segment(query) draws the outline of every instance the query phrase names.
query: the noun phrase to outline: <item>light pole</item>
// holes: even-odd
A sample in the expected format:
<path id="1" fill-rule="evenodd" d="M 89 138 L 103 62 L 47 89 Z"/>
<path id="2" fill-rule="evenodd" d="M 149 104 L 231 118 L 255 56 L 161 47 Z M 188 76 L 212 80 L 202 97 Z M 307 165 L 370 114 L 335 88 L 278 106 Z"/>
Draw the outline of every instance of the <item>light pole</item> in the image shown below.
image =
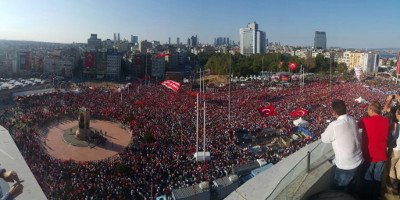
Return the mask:
<path id="1" fill-rule="evenodd" d="M 262 61 L 262 71 L 261 71 L 263 83 L 262 83 L 264 87 L 264 82 L 265 76 L 264 78 L 264 74 L 263 70 L 264 72 L 263 68 L 264 70 L 263 65 L 264 56 L 263 54 Z"/>
<path id="2" fill-rule="evenodd" d="M 229 54 L 229 76 L 228 74 L 229 80 L 229 96 L 228 111 L 228 122 L 230 126 L 231 120 L 231 54 Z"/>
<path id="3" fill-rule="evenodd" d="M 146 82 L 147 76 L 147 54 L 148 54 L 146 51 L 145 60 L 146 58 L 146 62 L 145 75 L 145 86 L 147 84 L 147 80 Z"/>
<path id="4" fill-rule="evenodd" d="M 332 57 L 333 55 L 330 51 L 330 93 L 331 91 L 331 79 L 332 75 L 331 71 L 332 63 Z"/>

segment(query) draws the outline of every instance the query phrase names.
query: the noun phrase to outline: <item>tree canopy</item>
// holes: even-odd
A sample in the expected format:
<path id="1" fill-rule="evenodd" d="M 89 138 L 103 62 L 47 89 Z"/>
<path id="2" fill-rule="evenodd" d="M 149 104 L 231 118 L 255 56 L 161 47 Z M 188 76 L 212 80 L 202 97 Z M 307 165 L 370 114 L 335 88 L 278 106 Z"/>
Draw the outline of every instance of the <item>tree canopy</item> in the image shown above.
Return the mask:
<path id="1" fill-rule="evenodd" d="M 297 56 L 291 56 L 287 54 L 275 53 L 266 53 L 262 54 L 255 54 L 247 57 L 240 54 L 231 55 L 227 54 L 214 54 L 209 57 L 207 61 L 204 65 L 206 68 L 219 75 L 228 75 L 229 65 L 231 61 L 232 72 L 234 76 L 245 76 L 249 75 L 258 74 L 263 70 L 273 72 L 285 71 L 289 71 L 289 63 L 297 62 L 297 67 L 294 73 L 300 72 L 300 67 L 302 64 L 306 72 L 310 72 L 329 71 L 330 63 L 329 58 L 325 58 L 322 54 L 318 54 L 316 58 L 300 58 Z M 204 63 L 206 56 L 204 55 L 198 56 L 200 64 Z M 281 62 L 283 63 L 281 68 L 279 67 Z M 201 62 L 200 57 L 202 57 Z"/>

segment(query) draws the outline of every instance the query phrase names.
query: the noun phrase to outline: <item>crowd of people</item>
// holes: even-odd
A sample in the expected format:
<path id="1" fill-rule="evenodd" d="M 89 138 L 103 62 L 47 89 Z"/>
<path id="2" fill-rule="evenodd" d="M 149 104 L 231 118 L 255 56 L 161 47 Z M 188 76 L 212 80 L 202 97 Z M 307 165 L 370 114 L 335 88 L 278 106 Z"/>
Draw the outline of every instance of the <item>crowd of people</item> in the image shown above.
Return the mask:
<path id="1" fill-rule="evenodd" d="M 384 102 L 386 95 L 375 91 L 368 90 L 359 82 L 338 83 L 331 86 L 325 82 L 314 81 L 302 87 L 296 84 L 282 89 L 268 84 L 262 85 L 259 81 L 244 85 L 232 86 L 231 99 L 231 119 L 228 123 L 228 93 L 227 86 L 200 95 L 206 102 L 206 150 L 199 144 L 199 151 L 210 151 L 212 156 L 211 161 L 197 162 L 191 159 L 196 149 L 196 97 L 186 92 L 191 89 L 184 84 L 177 93 L 159 84 L 132 84 L 127 90 L 115 91 L 104 88 L 90 88 L 81 86 L 81 93 L 56 93 L 20 98 L 16 107 L 1 109 L 0 124 L 9 130 L 17 145 L 43 190 L 49 199 L 83 199 L 87 198 L 102 199 L 147 199 L 161 195 L 171 196 L 171 191 L 176 188 L 185 187 L 201 181 L 209 181 L 231 174 L 232 167 L 262 158 L 270 162 L 275 163 L 318 138 L 333 117 L 330 110 L 330 104 L 333 99 L 343 99 L 348 109 L 348 114 L 359 120 L 366 114 L 366 104 L 360 104 L 354 100 L 360 96 L 368 101 L 377 101 Z M 45 139 L 44 127 L 50 122 L 65 115 L 78 116 L 79 107 L 89 108 L 92 118 L 106 119 L 124 124 L 132 135 L 130 145 L 114 157 L 99 161 L 82 162 L 56 159 L 47 154 L 43 147 Z M 302 117 L 310 123 L 308 129 L 317 136 L 310 139 L 305 139 L 279 149 L 272 149 L 264 153 L 253 153 L 239 143 L 238 131 L 256 133 L 265 128 L 282 129 L 284 135 L 290 136 L 290 130 L 295 127 L 290 113 L 300 108 L 308 109 L 308 115 Z M 273 106 L 278 115 L 265 117 L 260 115 L 256 108 L 269 105 Z M 149 143 L 143 140 L 146 134 L 151 134 L 155 140 Z M 125 171 L 118 170 L 122 166 L 129 169 Z M 201 121 L 199 133 L 203 133 Z M 198 143 L 204 144 L 201 136 Z M 203 119 L 202 111 L 199 118 Z"/>

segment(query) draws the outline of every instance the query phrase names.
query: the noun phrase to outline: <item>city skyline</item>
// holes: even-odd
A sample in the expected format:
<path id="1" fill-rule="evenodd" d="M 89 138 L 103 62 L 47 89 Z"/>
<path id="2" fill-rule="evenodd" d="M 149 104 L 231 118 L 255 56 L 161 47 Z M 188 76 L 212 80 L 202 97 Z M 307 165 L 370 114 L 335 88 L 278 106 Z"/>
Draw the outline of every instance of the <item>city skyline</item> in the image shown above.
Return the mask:
<path id="1" fill-rule="evenodd" d="M 0 2 L 0 39 L 69 43 L 76 42 L 85 44 L 91 33 L 97 34 L 102 40 L 113 39 L 114 33 L 121 33 L 121 38 L 130 41 L 130 35 L 136 35 L 141 40 L 156 40 L 162 43 L 168 43 L 168 37 L 175 38 L 179 37 L 184 41 L 194 35 L 198 35 L 198 42 L 202 43 L 213 44 L 216 37 L 228 37 L 235 42 L 239 41 L 239 29 L 248 23 L 255 21 L 265 31 L 268 41 L 295 46 L 313 46 L 315 30 L 326 32 L 327 42 L 327 47 L 360 48 L 400 48 L 400 42 L 398 21 L 400 14 L 396 9 L 400 5 L 398 1 L 385 1 L 384 3 L 375 1 L 318 1 L 314 0 L 306 1 L 298 1 L 288 0 L 276 2 L 272 1 L 254 1 L 250 3 L 243 3 L 239 0 L 227 1 L 202 1 L 196 0 L 183 3 L 177 0 L 163 1 L 138 1 L 120 0 L 113 2 L 103 1 L 48 1 L 6 0 Z"/>

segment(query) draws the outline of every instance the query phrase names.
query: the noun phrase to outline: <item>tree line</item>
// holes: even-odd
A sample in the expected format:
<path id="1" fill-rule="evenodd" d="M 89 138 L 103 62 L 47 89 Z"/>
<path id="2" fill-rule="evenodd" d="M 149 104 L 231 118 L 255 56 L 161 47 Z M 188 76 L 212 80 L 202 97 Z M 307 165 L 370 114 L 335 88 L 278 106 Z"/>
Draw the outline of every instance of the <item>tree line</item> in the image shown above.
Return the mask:
<path id="1" fill-rule="evenodd" d="M 254 54 L 250 56 L 246 56 L 239 54 L 232 55 L 228 54 L 212 53 L 199 53 L 196 57 L 200 65 L 204 66 L 212 72 L 219 75 L 228 75 L 229 66 L 231 63 L 231 69 L 234 76 L 244 76 L 258 74 L 263 70 L 265 71 L 274 72 L 289 71 L 289 63 L 297 63 L 297 67 L 294 73 L 299 73 L 301 64 L 304 68 L 306 73 L 308 72 L 313 73 L 324 73 L 329 72 L 330 64 L 330 59 L 324 57 L 321 53 L 314 58 L 310 57 L 306 58 L 301 58 L 297 56 L 292 56 L 288 54 L 276 53 L 270 53 Z M 339 72 L 346 72 L 348 67 L 343 63 L 338 64 L 332 60 L 332 72 L 336 71 Z M 279 66 L 282 61 L 282 67 Z"/>

